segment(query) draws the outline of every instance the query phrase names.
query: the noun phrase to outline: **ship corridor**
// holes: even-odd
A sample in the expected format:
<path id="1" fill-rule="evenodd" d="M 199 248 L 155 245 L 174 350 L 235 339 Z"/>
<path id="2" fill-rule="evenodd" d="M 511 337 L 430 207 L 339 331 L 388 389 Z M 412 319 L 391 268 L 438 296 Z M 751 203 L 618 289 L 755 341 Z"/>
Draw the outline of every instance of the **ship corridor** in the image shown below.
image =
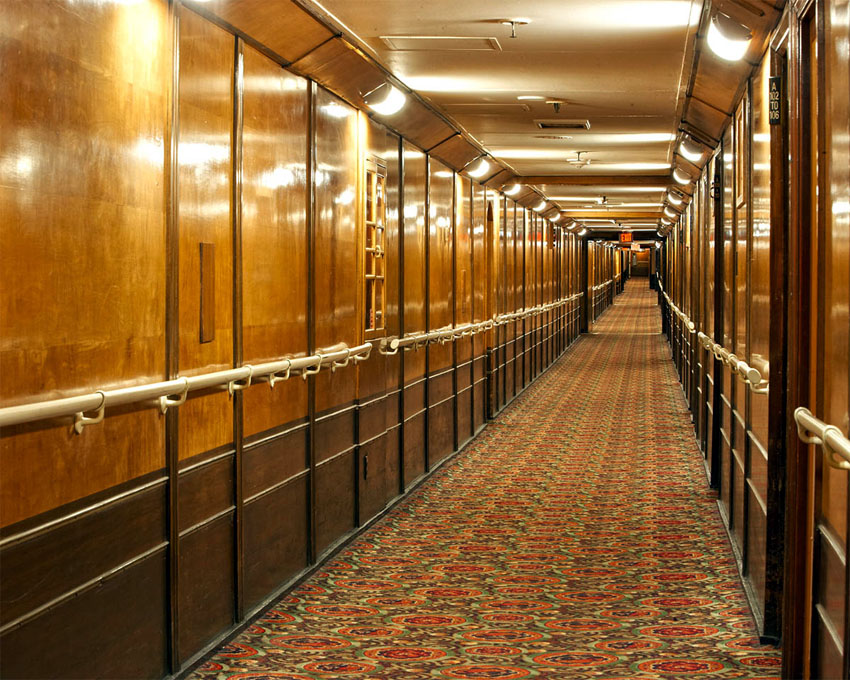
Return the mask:
<path id="1" fill-rule="evenodd" d="M 850 0 L 0 0 L 0 285 L 0 680 L 447 680 L 692 678 L 850 680 Z"/>
<path id="2" fill-rule="evenodd" d="M 770 645 L 760 645 L 716 503 L 717 493 L 708 488 L 703 457 L 697 446 L 689 412 L 661 328 L 658 297 L 643 278 L 634 278 L 593 328 L 461 451 L 417 490 L 197 668 L 190 678 L 464 678 L 583 677 L 628 678 L 691 677 L 777 678 L 781 653 Z"/>

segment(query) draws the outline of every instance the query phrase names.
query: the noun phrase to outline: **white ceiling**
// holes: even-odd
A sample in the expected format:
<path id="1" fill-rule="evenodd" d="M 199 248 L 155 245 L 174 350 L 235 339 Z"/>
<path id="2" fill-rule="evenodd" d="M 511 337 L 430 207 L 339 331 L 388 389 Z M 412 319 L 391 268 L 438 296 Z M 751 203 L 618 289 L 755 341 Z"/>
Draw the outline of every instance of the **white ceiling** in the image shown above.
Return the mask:
<path id="1" fill-rule="evenodd" d="M 522 176 L 659 175 L 659 187 L 668 185 L 682 97 L 690 75 L 687 55 L 695 36 L 704 0 L 529 0 L 521 1 L 465 0 L 321 0 L 313 3 L 335 18 L 407 86 L 421 94 L 460 125 L 494 156 Z M 626 188 L 603 185 L 575 187 L 549 184 L 536 187 L 548 197 L 608 197 L 608 203 L 661 203 L 663 190 L 630 192 Z M 534 122 L 540 119 L 589 119 L 590 130 L 541 130 Z M 510 38 L 511 27 L 500 24 L 499 19 L 528 18 L 530 24 L 516 26 L 517 38 Z M 404 36 L 476 38 L 462 41 L 401 40 Z M 658 213 L 661 209 L 644 206 L 615 207 L 621 211 Z M 592 162 L 580 168 L 568 162 L 579 151 Z M 573 211 L 584 203 L 558 199 L 559 207 Z M 519 101 L 521 95 L 541 96 L 544 101 Z M 560 102 L 558 113 L 547 100 Z"/>

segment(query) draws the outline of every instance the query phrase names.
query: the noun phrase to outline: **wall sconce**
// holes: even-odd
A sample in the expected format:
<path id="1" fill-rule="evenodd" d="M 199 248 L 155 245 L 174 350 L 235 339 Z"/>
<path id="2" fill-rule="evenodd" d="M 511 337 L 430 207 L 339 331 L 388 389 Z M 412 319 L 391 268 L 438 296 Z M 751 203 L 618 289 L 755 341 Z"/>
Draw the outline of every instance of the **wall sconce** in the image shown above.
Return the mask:
<path id="1" fill-rule="evenodd" d="M 691 178 L 683 173 L 678 168 L 674 168 L 673 173 L 673 177 L 676 182 L 682 185 L 687 185 L 691 183 Z"/>
<path id="2" fill-rule="evenodd" d="M 490 165 L 485 156 L 481 156 L 478 160 L 467 165 L 464 169 L 469 176 L 473 178 L 480 178 L 487 174 L 490 168 Z"/>
<path id="3" fill-rule="evenodd" d="M 371 110 L 380 115 L 385 116 L 393 115 L 402 109 L 406 102 L 406 98 L 404 94 L 394 86 L 388 83 L 384 83 L 364 96 L 364 102 Z"/>
<path id="4" fill-rule="evenodd" d="M 679 153 L 688 160 L 692 162 L 697 162 L 701 160 L 703 156 L 703 151 L 701 147 L 696 147 L 686 139 L 683 139 L 678 148 Z"/>
<path id="5" fill-rule="evenodd" d="M 749 46 L 753 34 L 750 29 L 740 24 L 725 14 L 717 13 L 712 17 L 707 34 L 707 42 L 712 51 L 719 57 L 727 61 L 737 61 L 743 58 Z"/>

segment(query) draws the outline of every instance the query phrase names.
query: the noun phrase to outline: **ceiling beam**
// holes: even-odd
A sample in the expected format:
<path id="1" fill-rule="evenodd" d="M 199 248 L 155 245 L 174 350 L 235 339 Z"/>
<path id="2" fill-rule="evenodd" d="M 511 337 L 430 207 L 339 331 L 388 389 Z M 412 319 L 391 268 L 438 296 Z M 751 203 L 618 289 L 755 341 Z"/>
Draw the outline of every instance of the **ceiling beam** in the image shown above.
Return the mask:
<path id="1" fill-rule="evenodd" d="M 545 175 L 543 176 L 522 176 L 514 178 L 516 183 L 528 185 L 545 185 L 604 186 L 663 186 L 673 183 L 672 175 L 642 175 L 638 176 L 618 175 Z"/>

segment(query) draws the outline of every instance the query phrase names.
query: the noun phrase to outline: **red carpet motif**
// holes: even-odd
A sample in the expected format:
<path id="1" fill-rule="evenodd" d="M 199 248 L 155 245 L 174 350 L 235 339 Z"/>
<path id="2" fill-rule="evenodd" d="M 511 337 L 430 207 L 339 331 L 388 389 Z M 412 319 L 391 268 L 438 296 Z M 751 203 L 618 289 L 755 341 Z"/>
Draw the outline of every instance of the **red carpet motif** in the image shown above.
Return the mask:
<path id="1" fill-rule="evenodd" d="M 191 677 L 200 680 L 304 680 L 314 678 L 400 679 L 629 678 L 778 678 L 781 654 L 775 649 L 760 646 L 696 443 L 687 407 L 662 335 L 655 294 L 639 279 L 631 283 L 597 325 L 462 452 L 410 498 L 198 668 Z"/>

